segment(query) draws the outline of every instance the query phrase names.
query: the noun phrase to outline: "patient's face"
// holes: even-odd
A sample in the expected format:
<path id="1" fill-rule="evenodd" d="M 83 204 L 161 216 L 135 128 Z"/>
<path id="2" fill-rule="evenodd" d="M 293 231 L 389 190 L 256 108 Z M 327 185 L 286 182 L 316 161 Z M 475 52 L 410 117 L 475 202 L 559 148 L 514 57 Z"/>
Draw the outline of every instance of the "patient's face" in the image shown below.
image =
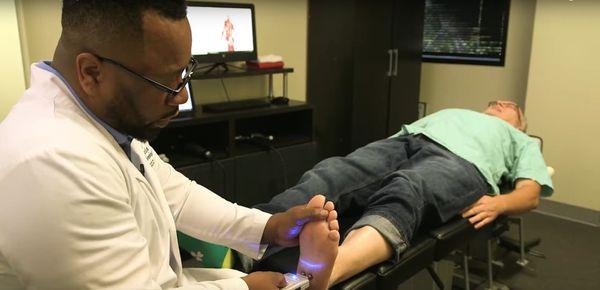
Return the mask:
<path id="1" fill-rule="evenodd" d="M 494 101 L 490 102 L 487 108 L 484 112 L 486 114 L 497 117 L 507 122 L 516 128 L 520 130 L 521 124 L 521 117 L 520 119 L 521 114 L 520 109 L 516 103 L 509 101 Z"/>

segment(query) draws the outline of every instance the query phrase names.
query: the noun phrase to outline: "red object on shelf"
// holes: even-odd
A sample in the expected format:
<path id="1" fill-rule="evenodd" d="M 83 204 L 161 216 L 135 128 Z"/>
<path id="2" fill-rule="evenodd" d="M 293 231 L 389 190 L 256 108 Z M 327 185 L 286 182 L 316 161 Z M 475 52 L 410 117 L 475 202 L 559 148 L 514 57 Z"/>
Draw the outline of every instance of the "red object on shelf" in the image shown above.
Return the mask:
<path id="1" fill-rule="evenodd" d="M 255 69 L 275 69 L 282 68 L 284 67 L 284 63 L 283 61 L 273 62 L 264 62 L 250 61 L 246 61 L 246 64 L 248 68 Z"/>

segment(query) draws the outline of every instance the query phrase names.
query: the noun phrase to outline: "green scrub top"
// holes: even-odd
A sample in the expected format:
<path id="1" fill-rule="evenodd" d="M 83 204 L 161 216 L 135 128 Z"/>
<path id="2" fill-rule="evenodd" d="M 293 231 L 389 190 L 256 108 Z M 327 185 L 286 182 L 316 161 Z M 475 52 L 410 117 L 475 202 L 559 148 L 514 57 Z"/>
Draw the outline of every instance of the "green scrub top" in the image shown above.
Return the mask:
<path id="1" fill-rule="evenodd" d="M 425 117 L 409 125 L 404 125 L 401 131 L 391 137 L 413 134 L 423 134 L 443 146 L 450 151 L 475 165 L 484 177 L 496 195 L 500 192 L 498 184 L 502 181 L 508 181 L 513 184 L 518 179 L 532 179 L 542 186 L 541 196 L 550 196 L 553 192 L 552 182 L 548 174 L 547 168 L 541 153 L 539 144 L 529 136 L 515 128 L 507 122 L 499 118 L 470 110 L 460 109 L 445 109 Z"/>

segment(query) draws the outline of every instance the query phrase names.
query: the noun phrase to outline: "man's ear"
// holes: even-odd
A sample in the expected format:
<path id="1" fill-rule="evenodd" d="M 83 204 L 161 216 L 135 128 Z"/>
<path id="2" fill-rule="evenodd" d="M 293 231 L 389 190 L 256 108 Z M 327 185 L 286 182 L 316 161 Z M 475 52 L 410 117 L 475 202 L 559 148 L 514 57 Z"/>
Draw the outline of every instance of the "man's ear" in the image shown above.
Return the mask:
<path id="1" fill-rule="evenodd" d="M 98 95 L 99 89 L 99 84 L 102 80 L 103 76 L 101 72 L 102 62 L 94 55 L 90 53 L 82 53 L 77 56 L 75 62 L 76 75 L 81 87 L 85 94 L 89 96 L 93 96 Z"/>

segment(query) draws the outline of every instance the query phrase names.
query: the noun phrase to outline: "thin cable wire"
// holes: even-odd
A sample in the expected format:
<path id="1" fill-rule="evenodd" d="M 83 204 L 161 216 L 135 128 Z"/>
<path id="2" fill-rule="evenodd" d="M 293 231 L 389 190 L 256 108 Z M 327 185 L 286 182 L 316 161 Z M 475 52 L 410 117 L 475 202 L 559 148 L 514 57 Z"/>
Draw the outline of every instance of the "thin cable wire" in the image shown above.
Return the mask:
<path id="1" fill-rule="evenodd" d="M 226 184 L 227 178 L 226 170 L 223 164 L 218 160 L 214 158 L 212 160 L 213 163 L 217 164 L 220 168 L 222 172 L 223 180 L 223 194 L 226 194 L 227 192 L 227 187 L 226 189 L 227 182 Z"/>
<path id="2" fill-rule="evenodd" d="M 268 145 L 270 150 L 274 151 L 278 156 L 280 160 L 283 174 L 284 180 L 284 186 L 283 190 L 287 189 L 288 184 L 287 173 L 287 167 L 284 159 L 282 155 L 278 149 L 271 145 Z"/>
<path id="3" fill-rule="evenodd" d="M 223 88 L 226 95 L 226 97 L 229 102 L 231 101 L 228 91 L 224 82 L 223 78 L 220 78 L 221 83 Z"/>

